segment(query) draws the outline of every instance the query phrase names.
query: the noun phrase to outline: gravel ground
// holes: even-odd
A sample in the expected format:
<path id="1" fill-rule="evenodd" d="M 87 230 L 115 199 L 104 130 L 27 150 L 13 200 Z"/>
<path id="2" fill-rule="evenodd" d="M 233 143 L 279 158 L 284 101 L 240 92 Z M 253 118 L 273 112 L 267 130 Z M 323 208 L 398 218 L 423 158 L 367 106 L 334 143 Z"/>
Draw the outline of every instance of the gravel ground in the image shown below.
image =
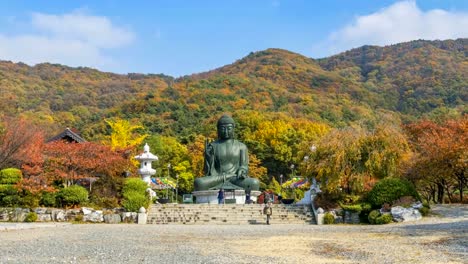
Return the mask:
<path id="1" fill-rule="evenodd" d="M 433 211 L 439 215 L 425 218 L 421 221 L 414 223 L 398 223 L 381 226 L 357 225 L 335 225 L 327 226 L 305 225 L 213 225 L 168 225 L 90 224 L 52 225 L 29 229 L 18 228 L 0 231 L 0 263 L 468 263 L 468 206 L 436 206 Z"/>

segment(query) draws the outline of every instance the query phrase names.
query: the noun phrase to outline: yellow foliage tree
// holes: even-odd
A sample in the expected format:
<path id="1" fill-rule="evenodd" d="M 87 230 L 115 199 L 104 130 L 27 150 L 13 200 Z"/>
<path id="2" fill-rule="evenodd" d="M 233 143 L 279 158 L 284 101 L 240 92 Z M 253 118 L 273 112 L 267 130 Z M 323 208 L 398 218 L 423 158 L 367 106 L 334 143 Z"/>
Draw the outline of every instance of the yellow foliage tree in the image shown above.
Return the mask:
<path id="1" fill-rule="evenodd" d="M 106 141 L 102 142 L 105 144 L 111 146 L 113 150 L 118 149 L 122 149 L 132 147 L 139 146 L 148 135 L 147 134 L 139 135 L 135 130 L 144 128 L 140 125 L 135 125 L 131 124 L 128 120 L 118 118 L 114 120 L 104 120 L 110 126 L 112 131 L 110 136 L 108 136 Z"/>
<path id="2" fill-rule="evenodd" d="M 136 167 L 139 163 L 133 157 L 137 150 L 136 148 L 141 145 L 143 141 L 148 135 L 146 134 L 140 135 L 136 130 L 144 128 L 142 127 L 144 126 L 131 124 L 128 120 L 118 118 L 114 120 L 104 120 L 110 126 L 111 130 L 111 135 L 107 136 L 103 143 L 106 145 L 111 146 L 112 150 L 121 149 L 128 149 L 130 153 L 129 157 L 132 165 Z"/>

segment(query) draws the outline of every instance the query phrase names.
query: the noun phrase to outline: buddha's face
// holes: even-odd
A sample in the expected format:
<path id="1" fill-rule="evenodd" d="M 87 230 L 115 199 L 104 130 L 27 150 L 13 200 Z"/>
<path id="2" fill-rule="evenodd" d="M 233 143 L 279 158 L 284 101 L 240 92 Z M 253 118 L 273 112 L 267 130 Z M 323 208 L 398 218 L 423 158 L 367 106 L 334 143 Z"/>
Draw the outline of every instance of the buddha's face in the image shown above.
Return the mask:
<path id="1" fill-rule="evenodd" d="M 232 124 L 220 124 L 222 125 L 218 126 L 218 137 L 221 139 L 230 139 L 234 138 L 234 125 Z"/>

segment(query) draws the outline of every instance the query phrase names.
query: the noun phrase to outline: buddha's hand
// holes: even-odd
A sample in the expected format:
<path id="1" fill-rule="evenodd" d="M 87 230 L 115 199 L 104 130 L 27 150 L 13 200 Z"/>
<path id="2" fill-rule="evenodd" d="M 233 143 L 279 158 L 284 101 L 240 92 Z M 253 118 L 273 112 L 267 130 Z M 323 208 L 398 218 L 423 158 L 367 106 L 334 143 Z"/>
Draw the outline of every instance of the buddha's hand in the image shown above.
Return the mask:
<path id="1" fill-rule="evenodd" d="M 245 179 L 247 175 L 245 170 L 243 169 L 239 169 L 237 173 L 237 177 L 240 179 Z"/>

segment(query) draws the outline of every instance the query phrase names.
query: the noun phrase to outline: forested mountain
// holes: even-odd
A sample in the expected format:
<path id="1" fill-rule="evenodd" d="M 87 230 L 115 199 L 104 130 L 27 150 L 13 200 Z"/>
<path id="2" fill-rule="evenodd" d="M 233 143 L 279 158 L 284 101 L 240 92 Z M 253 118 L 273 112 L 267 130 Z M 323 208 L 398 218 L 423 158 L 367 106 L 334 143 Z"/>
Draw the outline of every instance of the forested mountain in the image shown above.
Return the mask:
<path id="1" fill-rule="evenodd" d="M 414 41 L 385 47 L 365 46 L 327 58 L 316 60 L 284 50 L 276 49 L 254 52 L 232 64 L 204 73 L 174 79 L 170 76 L 134 74 L 122 75 L 102 72 L 87 68 L 75 68 L 54 64 L 41 64 L 31 67 L 21 63 L 0 62 L 0 112 L 9 116 L 24 116 L 48 128 L 52 134 L 64 127 L 74 127 L 81 131 L 84 137 L 91 140 L 102 138 L 107 129 L 104 119 L 118 116 L 143 124 L 148 133 L 159 133 L 178 137 L 185 141 L 197 134 L 209 134 L 213 127 L 213 122 L 222 112 L 238 113 L 249 111 L 275 115 L 280 113 L 294 118 L 299 117 L 326 123 L 336 127 L 343 127 L 353 123 L 365 123 L 371 125 L 383 115 L 390 115 L 408 121 L 429 115 L 466 113 L 468 96 L 468 39 L 440 41 Z"/>

